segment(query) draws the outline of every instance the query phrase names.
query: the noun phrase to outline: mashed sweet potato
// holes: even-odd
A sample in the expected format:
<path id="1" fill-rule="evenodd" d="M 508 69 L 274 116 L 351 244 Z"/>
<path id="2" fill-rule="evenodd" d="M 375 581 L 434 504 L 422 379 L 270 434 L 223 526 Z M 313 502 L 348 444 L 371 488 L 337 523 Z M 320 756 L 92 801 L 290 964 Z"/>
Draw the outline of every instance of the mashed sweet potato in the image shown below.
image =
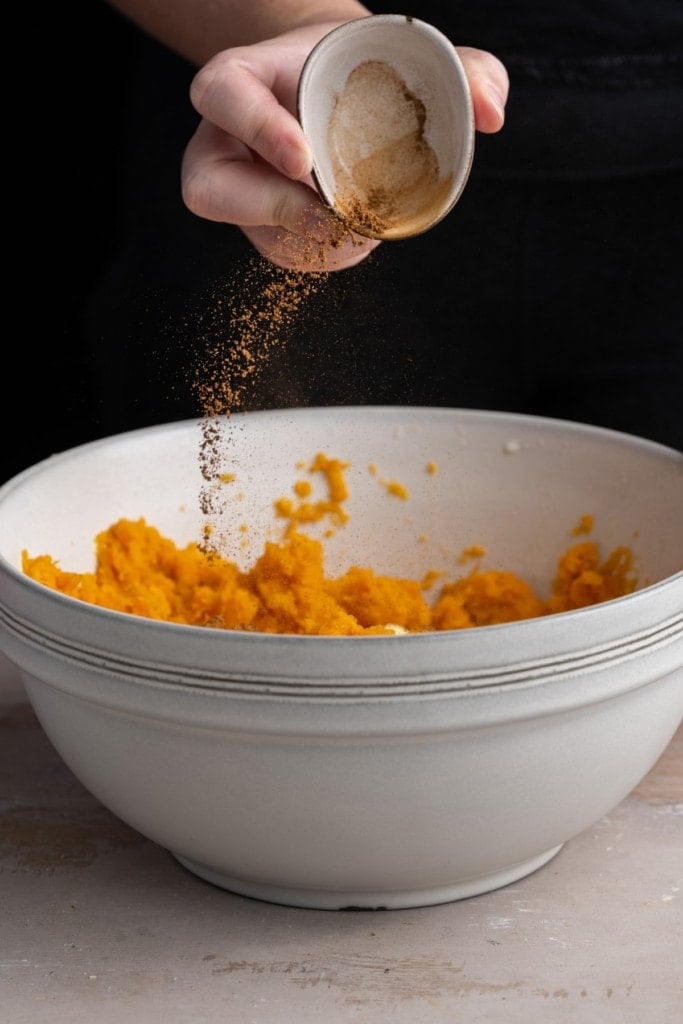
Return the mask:
<path id="1" fill-rule="evenodd" d="M 23 551 L 23 570 L 29 577 L 64 594 L 110 609 L 159 620 L 217 628 L 312 635 L 357 635 L 458 629 L 516 621 L 594 604 L 629 593 L 636 587 L 631 550 L 620 546 L 602 560 L 597 545 L 589 539 L 576 543 L 560 556 L 550 598 L 542 601 L 529 584 L 508 571 L 472 569 L 457 580 L 438 583 L 444 573 L 431 571 L 421 581 L 377 574 L 370 568 L 355 566 L 334 579 L 325 575 L 323 543 L 301 532 L 303 525 L 329 518 L 339 527 L 349 518 L 343 506 L 348 494 L 344 473 L 346 464 L 319 453 L 308 468 L 326 478 L 328 495 L 324 501 L 312 502 L 309 488 L 296 483 L 293 491 L 299 500 L 279 499 L 275 504 L 276 514 L 287 522 L 281 543 L 268 542 L 249 570 L 243 571 L 219 554 L 193 542 L 181 548 L 143 519 L 121 519 L 96 536 L 96 566 L 94 572 L 76 573 L 65 571 L 48 553 L 32 557 Z M 589 532 L 593 520 L 585 515 L 576 534 Z M 464 554 L 479 558 L 485 550 L 475 545 Z"/>

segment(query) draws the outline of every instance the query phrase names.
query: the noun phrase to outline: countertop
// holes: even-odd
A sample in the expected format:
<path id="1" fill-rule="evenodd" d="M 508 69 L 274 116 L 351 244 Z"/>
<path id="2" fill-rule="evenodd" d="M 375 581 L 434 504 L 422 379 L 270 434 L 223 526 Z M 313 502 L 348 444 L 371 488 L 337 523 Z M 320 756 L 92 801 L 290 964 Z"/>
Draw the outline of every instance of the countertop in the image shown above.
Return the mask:
<path id="1" fill-rule="evenodd" d="M 482 896 L 429 908 L 401 911 L 313 911 L 276 906 L 234 895 L 200 880 L 181 867 L 169 853 L 119 821 L 81 786 L 57 755 L 34 716 L 15 670 L 0 656 L 0 1019 L 3 1024 L 112 1024 L 122 1022 L 265 1024 L 555 1024 L 680 1024 L 682 1018 L 683 726 L 648 776 L 613 811 L 566 844 L 551 862 L 524 880 Z"/>

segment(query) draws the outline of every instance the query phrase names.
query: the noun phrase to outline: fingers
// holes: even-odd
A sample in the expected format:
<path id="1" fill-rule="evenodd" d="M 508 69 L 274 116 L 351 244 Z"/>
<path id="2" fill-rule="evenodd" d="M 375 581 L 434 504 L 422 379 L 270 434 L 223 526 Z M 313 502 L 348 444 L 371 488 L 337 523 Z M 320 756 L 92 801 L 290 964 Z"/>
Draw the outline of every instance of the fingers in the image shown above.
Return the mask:
<path id="1" fill-rule="evenodd" d="M 507 72 L 502 62 L 491 53 L 468 47 L 456 47 L 468 79 L 473 103 L 476 129 L 484 133 L 494 133 L 502 128 L 505 116 L 505 105 L 507 101 L 509 89 L 509 80 Z"/>
<path id="2" fill-rule="evenodd" d="M 197 73 L 191 87 L 191 100 L 202 119 L 185 152 L 181 170 L 182 197 L 189 210 L 202 218 L 238 225 L 262 254 L 282 267 L 303 270 L 332 270 L 352 266 L 367 256 L 379 243 L 349 233 L 320 200 L 311 184 L 312 155 L 296 116 L 296 95 L 301 68 L 312 46 L 331 26 L 314 25 L 253 46 L 236 48 L 219 53 Z M 469 81 L 477 131 L 492 133 L 502 128 L 509 86 L 507 73 L 502 63 L 490 53 L 469 47 L 457 48 Z"/>
<path id="3" fill-rule="evenodd" d="M 281 228 L 256 227 L 243 229 L 244 233 L 254 247 L 270 262 L 289 270 L 318 273 L 338 271 L 354 266 L 369 255 L 381 243 L 347 232 L 330 245 L 329 239 L 316 242 L 311 235 L 305 232 L 301 234 L 287 231 Z"/>
<path id="4" fill-rule="evenodd" d="M 315 197 L 311 189 L 303 183 L 291 181 L 270 164 L 256 155 L 243 143 L 204 119 L 186 147 L 181 167 L 181 186 L 184 202 L 191 211 L 209 220 L 246 225 L 266 225 L 291 227 L 300 220 L 302 211 Z"/>
<path id="5" fill-rule="evenodd" d="M 183 200 L 190 211 L 206 219 L 238 225 L 261 253 L 273 262 L 288 269 L 318 272 L 343 269 L 355 265 L 378 245 L 376 241 L 363 238 L 347 230 L 321 201 L 312 187 L 302 182 L 295 182 L 283 176 L 244 145 L 207 121 L 202 121 L 186 149 L 181 168 L 181 185 Z"/>
<path id="6" fill-rule="evenodd" d="M 191 85 L 190 98 L 195 108 L 202 117 L 242 143 L 281 173 L 295 180 L 301 180 L 311 172 L 312 157 L 302 130 L 294 114 L 299 73 L 307 51 L 301 40 L 288 43 L 281 40 L 273 40 L 257 46 L 238 48 L 220 53 L 198 72 Z"/>

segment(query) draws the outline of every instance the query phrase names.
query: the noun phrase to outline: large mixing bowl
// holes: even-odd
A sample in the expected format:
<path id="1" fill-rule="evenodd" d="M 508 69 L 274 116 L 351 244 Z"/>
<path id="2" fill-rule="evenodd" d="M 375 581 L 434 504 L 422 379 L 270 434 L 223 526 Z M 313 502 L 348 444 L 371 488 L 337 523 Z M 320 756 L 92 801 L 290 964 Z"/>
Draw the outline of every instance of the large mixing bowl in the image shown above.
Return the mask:
<path id="1" fill-rule="evenodd" d="M 683 703 L 683 455 L 635 437 L 566 422 L 482 411 L 365 407 L 263 412 L 231 417 L 216 437 L 194 421 L 118 435 L 57 455 L 23 472 L 0 488 L 0 647 L 19 668 L 35 712 L 66 765 L 103 804 L 202 878 L 242 894 L 307 908 L 408 907 L 451 900 L 491 890 L 541 867 L 569 840 L 620 802 L 655 763 L 680 723 Z M 181 544 L 201 537 L 208 493 L 227 554 L 246 565 L 279 530 L 272 508 L 318 451 L 348 462 L 349 522 L 324 543 L 330 576 L 354 563 L 417 579 L 430 568 L 454 568 L 463 549 L 477 543 L 487 550 L 485 565 L 517 571 L 542 592 L 581 515 L 594 516 L 594 536 L 606 550 L 626 543 L 635 552 L 640 584 L 634 593 L 587 608 L 507 624 L 411 635 L 343 637 L 275 635 L 171 624 L 107 610 L 60 594 L 30 579 L 21 572 L 21 552 L 53 554 L 65 569 L 92 569 L 95 535 L 121 517 L 142 517 Z M 398 481 L 409 493 L 403 501 L 385 482 Z M 213 493 L 209 475 L 233 482 Z"/>

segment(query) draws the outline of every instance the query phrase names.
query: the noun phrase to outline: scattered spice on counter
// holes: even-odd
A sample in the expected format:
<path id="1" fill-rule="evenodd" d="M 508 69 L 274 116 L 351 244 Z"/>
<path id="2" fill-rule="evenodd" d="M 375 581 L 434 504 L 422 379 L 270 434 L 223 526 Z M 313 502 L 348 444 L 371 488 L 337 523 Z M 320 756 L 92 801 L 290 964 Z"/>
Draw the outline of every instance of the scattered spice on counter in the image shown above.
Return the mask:
<path id="1" fill-rule="evenodd" d="M 479 563 L 462 577 L 448 581 L 443 570 L 429 570 L 420 581 L 375 573 L 372 568 L 355 565 L 334 579 L 325 574 L 323 542 L 301 532 L 304 525 L 330 519 L 337 529 L 349 519 L 344 504 L 349 494 L 344 474 L 348 464 L 319 452 L 307 468 L 323 476 L 328 494 L 320 501 L 311 501 L 311 491 L 298 480 L 293 487 L 297 501 L 281 498 L 275 502 L 275 515 L 285 521 L 281 542 L 266 541 L 263 552 L 245 572 L 227 559 L 193 542 L 181 548 L 143 519 L 121 519 L 96 536 L 96 566 L 93 572 L 75 573 L 64 570 L 48 553 L 33 557 L 23 551 L 23 571 L 34 580 L 70 596 L 102 607 L 158 620 L 216 628 L 305 635 L 383 635 L 469 628 L 521 620 L 588 606 L 630 593 L 636 587 L 631 550 L 620 546 L 603 559 L 595 542 L 584 539 L 559 556 L 550 598 L 543 601 L 526 581 L 507 571 L 480 569 Z M 475 544 L 462 553 L 461 560 L 483 557 L 485 549 Z"/>

